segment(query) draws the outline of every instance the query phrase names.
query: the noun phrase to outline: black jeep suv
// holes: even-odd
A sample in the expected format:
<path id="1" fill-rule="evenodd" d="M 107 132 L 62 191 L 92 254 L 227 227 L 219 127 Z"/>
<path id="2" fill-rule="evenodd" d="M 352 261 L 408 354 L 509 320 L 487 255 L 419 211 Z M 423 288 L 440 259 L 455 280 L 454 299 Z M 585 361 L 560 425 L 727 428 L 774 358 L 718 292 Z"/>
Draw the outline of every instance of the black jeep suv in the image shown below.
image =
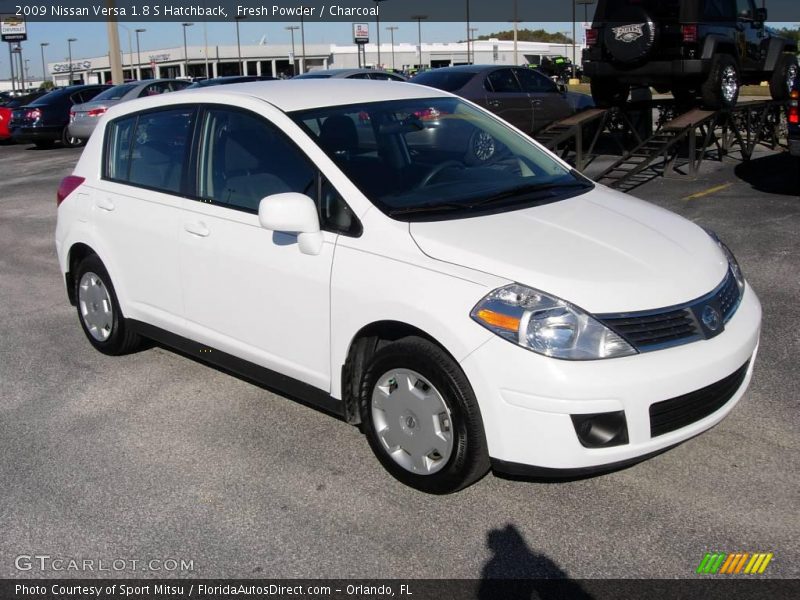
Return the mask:
<path id="1" fill-rule="evenodd" d="M 741 86 L 769 81 L 772 98 L 786 101 L 798 77 L 797 42 L 779 36 L 766 26 L 767 9 L 756 6 L 754 0 L 599 0 L 592 27 L 587 33 L 587 47 L 583 56 L 585 74 L 591 78 L 592 95 L 599 107 L 625 103 L 632 85 L 651 86 L 661 93 L 671 92 L 678 101 L 687 105 L 695 103 L 699 96 L 707 108 L 728 108 L 736 104 Z"/>

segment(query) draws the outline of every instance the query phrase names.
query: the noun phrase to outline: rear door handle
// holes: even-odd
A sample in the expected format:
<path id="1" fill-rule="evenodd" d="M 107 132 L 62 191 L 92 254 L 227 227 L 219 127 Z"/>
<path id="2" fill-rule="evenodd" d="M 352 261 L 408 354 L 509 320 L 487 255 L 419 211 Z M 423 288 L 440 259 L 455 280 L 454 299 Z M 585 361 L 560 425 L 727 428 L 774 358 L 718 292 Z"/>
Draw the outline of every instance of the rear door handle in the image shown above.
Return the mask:
<path id="1" fill-rule="evenodd" d="M 185 231 L 195 236 L 202 237 L 206 237 L 210 235 L 210 231 L 203 222 L 191 222 L 185 224 L 184 227 Z"/>
<path id="2" fill-rule="evenodd" d="M 501 106 L 501 102 L 497 100 L 489 100 L 487 103 L 489 106 L 497 108 Z"/>
<path id="3" fill-rule="evenodd" d="M 97 199 L 96 204 L 97 208 L 105 211 L 110 212 L 114 210 L 115 206 L 112 200 L 108 198 L 101 199 Z"/>
<path id="4" fill-rule="evenodd" d="M 538 99 L 533 99 L 535 100 L 531 100 L 531 104 L 535 106 L 538 106 L 542 104 L 542 100 Z"/>

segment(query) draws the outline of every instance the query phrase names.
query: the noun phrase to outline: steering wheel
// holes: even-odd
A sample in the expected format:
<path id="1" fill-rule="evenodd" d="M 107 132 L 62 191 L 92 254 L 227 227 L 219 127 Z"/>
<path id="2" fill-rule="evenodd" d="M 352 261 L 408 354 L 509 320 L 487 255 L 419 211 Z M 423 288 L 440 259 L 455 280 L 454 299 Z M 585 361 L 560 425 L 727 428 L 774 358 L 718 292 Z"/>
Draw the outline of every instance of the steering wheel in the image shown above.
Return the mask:
<path id="1" fill-rule="evenodd" d="M 422 179 L 417 185 L 415 189 L 420 189 L 425 187 L 430 184 L 431 181 L 444 170 L 451 167 L 463 167 L 463 163 L 455 160 L 447 160 L 433 167 Z"/>

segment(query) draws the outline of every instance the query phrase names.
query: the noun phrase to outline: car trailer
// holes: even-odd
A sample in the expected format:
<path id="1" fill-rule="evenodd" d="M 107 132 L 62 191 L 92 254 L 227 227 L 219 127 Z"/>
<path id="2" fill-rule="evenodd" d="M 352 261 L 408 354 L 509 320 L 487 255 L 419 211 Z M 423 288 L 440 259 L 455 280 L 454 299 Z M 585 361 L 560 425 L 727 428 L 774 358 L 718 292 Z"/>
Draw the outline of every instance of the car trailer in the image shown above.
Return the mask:
<path id="1" fill-rule="evenodd" d="M 622 155 L 593 179 L 622 191 L 629 191 L 659 175 L 696 177 L 700 166 L 707 157 L 721 161 L 724 156 L 738 150 L 743 161 L 749 161 L 757 145 L 764 145 L 773 150 L 781 146 L 785 102 L 770 100 L 741 102 L 731 109 L 707 110 L 700 108 L 680 109 L 672 98 L 632 102 L 623 106 L 606 109 L 589 109 L 553 124 L 534 137 L 547 148 L 573 163 L 579 171 L 584 171 L 600 154 L 596 152 L 599 140 L 604 137 L 614 140 Z M 651 115 L 658 112 L 655 131 L 643 115 Z M 590 142 L 587 149 L 585 142 L 588 138 Z M 681 170 L 687 166 L 688 173 Z"/>

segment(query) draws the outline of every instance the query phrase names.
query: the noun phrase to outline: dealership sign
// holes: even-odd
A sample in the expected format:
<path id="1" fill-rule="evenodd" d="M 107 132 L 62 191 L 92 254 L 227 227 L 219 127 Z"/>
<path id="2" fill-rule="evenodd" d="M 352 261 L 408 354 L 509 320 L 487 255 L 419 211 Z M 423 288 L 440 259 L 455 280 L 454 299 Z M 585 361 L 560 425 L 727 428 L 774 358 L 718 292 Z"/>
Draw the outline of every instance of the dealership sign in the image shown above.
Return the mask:
<path id="1" fill-rule="evenodd" d="M 70 70 L 70 63 L 58 63 L 51 66 L 51 71 L 55 73 L 60 73 L 64 72 L 77 71 L 89 70 L 92 66 L 91 61 L 78 61 L 72 63 L 72 67 Z"/>
<path id="2" fill-rule="evenodd" d="M 353 23 L 353 31 L 354 43 L 359 44 L 365 44 L 369 42 L 369 25 L 366 23 Z"/>
<path id="3" fill-rule="evenodd" d="M 18 42 L 27 40 L 26 24 L 23 18 L 10 15 L 0 16 L 0 38 L 4 42 Z"/>

